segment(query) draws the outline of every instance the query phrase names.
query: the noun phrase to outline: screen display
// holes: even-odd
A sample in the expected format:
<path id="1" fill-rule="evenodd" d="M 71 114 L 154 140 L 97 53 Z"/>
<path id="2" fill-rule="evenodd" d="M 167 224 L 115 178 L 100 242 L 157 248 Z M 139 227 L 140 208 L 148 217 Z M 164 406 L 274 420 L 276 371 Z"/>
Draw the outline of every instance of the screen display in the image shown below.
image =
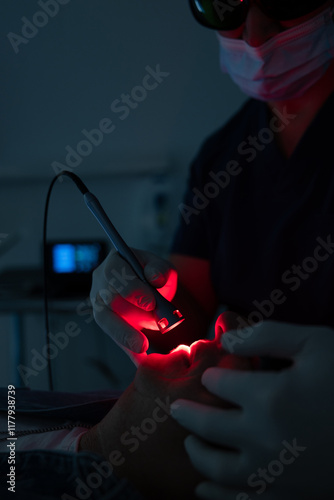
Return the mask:
<path id="1" fill-rule="evenodd" d="M 58 244 L 54 244 L 52 248 L 52 269 L 55 274 L 76 273 L 90 273 L 98 266 L 101 260 L 101 245 L 98 243 L 91 243 L 87 244 L 81 243 L 76 244 L 72 243 L 60 243 Z"/>

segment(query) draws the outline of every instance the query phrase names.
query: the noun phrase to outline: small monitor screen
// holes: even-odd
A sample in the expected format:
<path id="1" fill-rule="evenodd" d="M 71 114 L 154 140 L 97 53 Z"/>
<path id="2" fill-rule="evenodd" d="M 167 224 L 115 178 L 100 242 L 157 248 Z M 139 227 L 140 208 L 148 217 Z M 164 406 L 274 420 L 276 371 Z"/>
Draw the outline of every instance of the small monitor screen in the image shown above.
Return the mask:
<path id="1" fill-rule="evenodd" d="M 98 243 L 76 243 L 78 244 L 70 243 L 59 243 L 52 246 L 52 268 L 53 272 L 58 274 L 73 273 L 89 273 L 99 265 L 101 258 L 101 245 Z"/>

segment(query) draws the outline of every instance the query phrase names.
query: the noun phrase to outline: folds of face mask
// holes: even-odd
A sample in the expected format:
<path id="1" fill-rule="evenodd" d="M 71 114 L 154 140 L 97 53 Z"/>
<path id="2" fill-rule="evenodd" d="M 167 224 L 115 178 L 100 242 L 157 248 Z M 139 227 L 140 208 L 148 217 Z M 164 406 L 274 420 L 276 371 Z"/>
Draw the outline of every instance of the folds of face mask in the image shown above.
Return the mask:
<path id="1" fill-rule="evenodd" d="M 260 100 L 279 100 L 299 97 L 322 77 L 334 56 L 334 33 L 333 8 L 330 7 L 306 22 L 289 29 L 273 37 L 263 44 L 257 47 L 250 46 L 244 40 L 227 38 L 218 34 L 220 46 L 220 62 L 222 71 L 228 73 L 244 93 Z"/>

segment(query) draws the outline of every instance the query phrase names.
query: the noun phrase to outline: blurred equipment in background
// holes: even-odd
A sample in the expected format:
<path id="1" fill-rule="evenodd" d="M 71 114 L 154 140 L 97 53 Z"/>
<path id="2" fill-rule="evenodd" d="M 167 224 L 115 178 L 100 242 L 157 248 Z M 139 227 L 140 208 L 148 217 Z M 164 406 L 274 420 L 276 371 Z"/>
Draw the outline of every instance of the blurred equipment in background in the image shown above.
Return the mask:
<path id="1" fill-rule="evenodd" d="M 77 297 L 89 295 L 91 283 L 91 276 L 93 271 L 104 259 L 107 255 L 107 244 L 103 241 L 54 241 L 46 243 L 46 259 L 48 278 L 48 292 L 51 297 Z"/>

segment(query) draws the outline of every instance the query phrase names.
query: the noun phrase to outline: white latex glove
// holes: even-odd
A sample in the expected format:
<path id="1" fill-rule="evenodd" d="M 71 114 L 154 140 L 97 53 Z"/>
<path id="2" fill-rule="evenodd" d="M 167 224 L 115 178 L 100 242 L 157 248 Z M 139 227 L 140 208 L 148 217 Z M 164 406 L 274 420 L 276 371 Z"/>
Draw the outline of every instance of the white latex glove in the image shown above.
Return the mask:
<path id="1" fill-rule="evenodd" d="M 214 500 L 248 500 L 260 497 L 264 500 L 318 500 L 334 498 L 333 460 L 334 438 L 334 329 L 318 326 L 303 326 L 267 321 L 258 326 L 253 326 L 242 339 L 237 331 L 225 333 L 222 338 L 223 347 L 237 355 L 287 358 L 292 361 L 292 366 L 281 371 L 240 372 L 218 368 L 210 368 L 203 373 L 202 382 L 209 391 L 238 405 L 241 409 L 223 410 L 178 399 L 172 406 L 172 415 L 182 425 L 201 438 L 190 436 L 186 439 L 186 448 L 193 465 L 209 480 L 198 486 L 196 492 L 199 497 Z M 234 452 L 224 447 L 234 448 Z"/>
<path id="2" fill-rule="evenodd" d="M 126 261 L 115 251 L 111 251 L 107 257 L 93 273 L 92 285 L 90 295 L 95 320 L 102 330 L 110 336 L 129 356 L 137 364 L 141 356 L 145 355 L 148 348 L 148 338 L 139 330 L 143 328 L 158 330 L 156 322 L 151 311 L 155 308 L 155 299 L 150 287 L 139 279 Z M 146 279 L 169 301 L 174 297 L 177 286 L 177 272 L 170 263 L 148 252 L 133 250 L 143 267 Z"/>

